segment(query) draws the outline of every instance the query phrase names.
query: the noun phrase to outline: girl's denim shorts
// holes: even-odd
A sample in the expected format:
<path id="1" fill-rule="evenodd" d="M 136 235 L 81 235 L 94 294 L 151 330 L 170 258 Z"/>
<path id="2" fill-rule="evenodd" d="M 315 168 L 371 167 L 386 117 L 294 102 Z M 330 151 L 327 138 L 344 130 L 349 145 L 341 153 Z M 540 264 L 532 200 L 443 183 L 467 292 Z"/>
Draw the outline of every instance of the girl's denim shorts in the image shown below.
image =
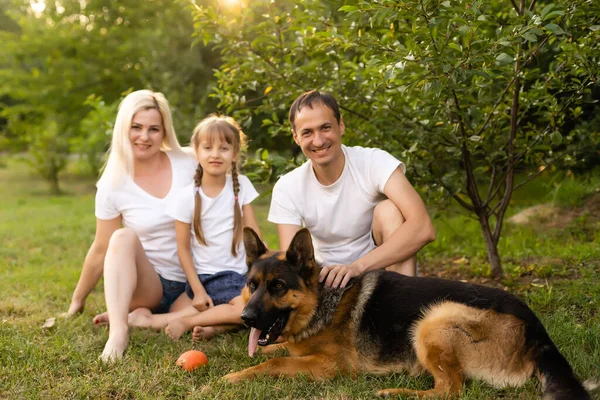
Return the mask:
<path id="1" fill-rule="evenodd" d="M 199 274 L 198 276 L 207 293 L 211 298 L 215 306 L 228 303 L 234 298 L 240 295 L 242 290 L 246 283 L 246 276 L 232 271 L 223 271 L 215 274 Z M 188 282 L 185 287 L 186 292 L 190 298 L 194 299 L 194 293 Z"/>

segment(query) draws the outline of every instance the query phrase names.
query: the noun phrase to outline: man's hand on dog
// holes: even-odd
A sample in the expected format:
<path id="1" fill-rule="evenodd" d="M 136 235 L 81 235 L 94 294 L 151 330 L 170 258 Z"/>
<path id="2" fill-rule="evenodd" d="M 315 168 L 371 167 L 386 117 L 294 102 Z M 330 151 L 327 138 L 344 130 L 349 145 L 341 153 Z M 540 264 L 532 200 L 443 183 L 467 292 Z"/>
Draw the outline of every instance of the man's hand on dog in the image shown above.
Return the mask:
<path id="1" fill-rule="evenodd" d="M 355 277 L 361 274 L 361 272 L 358 266 L 353 264 L 347 264 L 345 265 L 331 265 L 323 268 L 320 272 L 319 278 L 319 282 L 325 281 L 325 285 L 334 288 L 344 288 L 347 284 L 351 278 Z"/>

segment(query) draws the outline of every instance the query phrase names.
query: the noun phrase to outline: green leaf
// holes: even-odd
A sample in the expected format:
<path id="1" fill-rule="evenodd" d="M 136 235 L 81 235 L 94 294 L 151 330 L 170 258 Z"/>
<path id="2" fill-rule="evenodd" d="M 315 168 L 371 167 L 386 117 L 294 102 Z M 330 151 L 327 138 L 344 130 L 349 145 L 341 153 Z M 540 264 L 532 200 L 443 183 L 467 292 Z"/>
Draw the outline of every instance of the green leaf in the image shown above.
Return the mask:
<path id="1" fill-rule="evenodd" d="M 562 136 L 560 132 L 558 131 L 553 131 L 550 136 L 550 138 L 552 142 L 553 145 L 559 145 L 562 141 Z"/>
<path id="2" fill-rule="evenodd" d="M 512 63 L 514 60 L 515 59 L 511 56 L 505 53 L 502 53 L 496 57 L 496 59 L 499 63 L 504 64 Z"/>
<path id="3" fill-rule="evenodd" d="M 462 47 L 456 43 L 452 42 L 448 44 L 448 48 L 449 47 L 458 51 L 462 53 L 463 51 Z"/>
<path id="4" fill-rule="evenodd" d="M 544 32 L 541 28 L 537 27 L 535 27 L 531 29 L 528 31 L 538 36 L 543 35 L 544 33 Z"/>
<path id="5" fill-rule="evenodd" d="M 549 12 L 557 6 L 554 4 L 549 4 L 545 7 L 544 7 L 541 13 L 541 16 L 544 21 Z"/>
<path id="6" fill-rule="evenodd" d="M 527 41 L 532 42 L 537 42 L 537 36 L 534 34 L 530 32 L 527 32 L 522 35 Z"/>
<path id="7" fill-rule="evenodd" d="M 348 5 L 346 5 L 339 8 L 338 11 L 345 12 L 357 11 L 360 9 L 356 6 Z"/>
<path id="8" fill-rule="evenodd" d="M 565 33 L 561 27 L 553 23 L 551 23 L 546 25 L 543 27 L 556 35 L 566 34 Z"/>
<path id="9" fill-rule="evenodd" d="M 558 10 L 551 12 L 544 17 L 543 18 L 544 21 L 549 20 L 556 16 L 562 15 L 566 14 L 562 11 Z"/>

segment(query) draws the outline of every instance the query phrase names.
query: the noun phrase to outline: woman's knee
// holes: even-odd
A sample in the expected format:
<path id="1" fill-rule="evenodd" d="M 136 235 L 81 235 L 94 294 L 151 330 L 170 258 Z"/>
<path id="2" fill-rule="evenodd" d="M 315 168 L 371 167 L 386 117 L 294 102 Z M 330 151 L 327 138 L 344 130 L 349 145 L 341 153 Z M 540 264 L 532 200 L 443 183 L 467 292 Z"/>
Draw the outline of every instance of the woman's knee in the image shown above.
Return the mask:
<path id="1" fill-rule="evenodd" d="M 119 258 L 125 257 L 129 254 L 135 258 L 136 247 L 139 243 L 139 239 L 136 233 L 130 228 L 120 228 L 114 232 L 109 241 L 109 244 L 107 250 L 105 262 L 105 268 L 110 267 L 112 263 L 106 261 L 114 259 L 115 256 Z M 131 264 L 135 267 L 135 262 Z"/>
<path id="2" fill-rule="evenodd" d="M 112 235 L 110 239 L 108 248 L 109 250 L 114 249 L 130 248 L 130 247 L 134 246 L 139 239 L 137 235 L 133 229 L 125 227 L 116 230 Z"/>

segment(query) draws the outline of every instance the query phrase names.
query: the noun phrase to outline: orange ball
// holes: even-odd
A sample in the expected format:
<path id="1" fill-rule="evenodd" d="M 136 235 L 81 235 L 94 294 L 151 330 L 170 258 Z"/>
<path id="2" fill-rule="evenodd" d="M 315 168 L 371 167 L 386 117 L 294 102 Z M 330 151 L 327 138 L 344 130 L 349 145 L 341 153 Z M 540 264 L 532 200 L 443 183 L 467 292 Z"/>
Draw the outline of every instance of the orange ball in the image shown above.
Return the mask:
<path id="1" fill-rule="evenodd" d="M 177 360 L 175 365 L 180 366 L 185 370 L 190 371 L 194 370 L 202 365 L 208 364 L 208 360 L 206 356 L 203 352 L 196 350 L 191 350 L 184 352 Z"/>

